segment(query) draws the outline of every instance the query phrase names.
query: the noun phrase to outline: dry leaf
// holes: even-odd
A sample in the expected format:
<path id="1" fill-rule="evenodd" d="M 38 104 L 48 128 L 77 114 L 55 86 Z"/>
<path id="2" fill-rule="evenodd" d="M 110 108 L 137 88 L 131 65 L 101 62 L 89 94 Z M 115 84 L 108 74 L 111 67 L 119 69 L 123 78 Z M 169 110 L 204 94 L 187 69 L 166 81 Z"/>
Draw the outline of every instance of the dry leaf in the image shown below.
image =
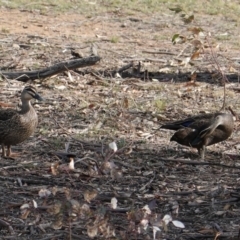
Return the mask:
<path id="1" fill-rule="evenodd" d="M 229 68 L 229 72 L 234 73 L 238 73 L 238 70 L 231 66 Z"/>
<path id="2" fill-rule="evenodd" d="M 185 228 L 185 225 L 181 222 L 177 220 L 173 220 L 172 222 L 175 227 L 181 228 Z"/>
<path id="3" fill-rule="evenodd" d="M 30 206 L 27 202 L 26 204 L 24 204 L 20 207 L 21 213 L 21 219 L 27 219 L 27 218 L 31 211 L 30 210 Z"/>
<path id="4" fill-rule="evenodd" d="M 25 209 L 21 211 L 21 219 L 25 219 L 23 220 L 27 219 L 27 218 L 31 211 L 29 210 L 31 209 Z"/>
<path id="5" fill-rule="evenodd" d="M 129 103 L 128 98 L 125 97 L 123 100 L 123 104 L 122 104 L 125 109 L 126 107 L 126 110 L 129 106 Z"/>
<path id="6" fill-rule="evenodd" d="M 42 198 L 46 198 L 51 195 L 51 191 L 50 191 L 46 189 L 41 189 L 38 193 L 39 197 Z"/>
<path id="7" fill-rule="evenodd" d="M 51 225 L 51 226 L 54 230 L 58 230 L 62 228 L 63 222 L 63 216 L 60 214 L 59 214 Z"/>
<path id="8" fill-rule="evenodd" d="M 96 199 L 96 197 L 98 194 L 97 190 L 93 190 L 89 191 L 91 190 L 87 190 L 84 192 L 84 196 L 85 202 L 86 200 L 89 204 L 95 197 Z"/>
<path id="9" fill-rule="evenodd" d="M 162 220 L 163 220 L 166 225 L 170 224 L 168 223 L 172 221 L 172 217 L 170 215 L 166 214 Z"/>
<path id="10" fill-rule="evenodd" d="M 73 78 L 70 72 L 71 71 L 67 71 L 68 79 L 69 77 L 69 82 L 74 82 Z"/>
<path id="11" fill-rule="evenodd" d="M 151 208 L 150 210 L 149 205 L 146 205 L 141 209 L 144 210 L 145 214 L 150 215 L 151 213 Z"/>
<path id="12" fill-rule="evenodd" d="M 38 208 L 38 205 L 36 201 L 34 199 L 33 201 L 32 199 L 33 205 L 34 208 Z"/>
<path id="13" fill-rule="evenodd" d="M 200 54 L 200 51 L 198 50 L 194 52 L 191 56 L 191 60 L 195 60 L 195 59 L 199 58 Z"/>
<path id="14" fill-rule="evenodd" d="M 47 209 L 48 213 L 50 213 L 52 215 L 56 215 L 60 213 L 62 207 L 62 203 L 61 202 L 57 202 L 49 206 L 48 211 Z"/>
<path id="15" fill-rule="evenodd" d="M 91 214 L 91 210 L 89 205 L 87 204 L 83 204 L 80 208 L 79 212 L 79 216 L 81 219 L 85 219 L 87 217 Z"/>
<path id="16" fill-rule="evenodd" d="M 69 169 L 70 170 L 74 170 L 75 169 L 74 164 L 74 159 L 72 158 L 70 158 Z"/>
<path id="17" fill-rule="evenodd" d="M 71 199 L 71 193 L 69 188 L 65 187 L 63 187 L 63 188 L 65 195 L 66 199 L 69 200 Z"/>
<path id="18" fill-rule="evenodd" d="M 70 199 L 69 202 L 71 204 L 70 208 L 71 207 L 68 212 L 69 214 L 69 216 L 77 216 L 79 212 L 80 208 L 80 204 L 77 200 L 73 199 Z"/>
<path id="19" fill-rule="evenodd" d="M 184 23 L 187 24 L 191 23 L 194 19 L 194 15 L 190 15 L 190 16 L 186 14 L 182 14 L 181 16 Z"/>
<path id="20" fill-rule="evenodd" d="M 62 85 L 58 85 L 60 86 L 55 86 L 55 88 L 59 90 L 63 90 L 66 89 L 66 86 Z"/>
<path id="21" fill-rule="evenodd" d="M 98 227 L 96 226 L 89 226 L 88 224 L 87 229 L 87 233 L 90 238 L 93 238 L 97 236 L 98 232 Z"/>
<path id="22" fill-rule="evenodd" d="M 53 186 L 51 190 L 52 190 L 53 197 L 54 196 L 55 196 L 58 191 L 58 188 L 54 186 L 54 188 Z"/>
<path id="23" fill-rule="evenodd" d="M 191 27 L 186 30 L 190 31 L 195 35 L 199 35 L 200 32 L 203 32 L 203 29 L 199 27 Z"/>
<path id="24" fill-rule="evenodd" d="M 202 48 L 202 42 L 199 40 L 195 39 L 191 41 L 191 44 L 196 48 L 194 49 L 198 49 Z"/>
<path id="25" fill-rule="evenodd" d="M 155 240 L 156 238 L 156 234 L 158 231 L 161 232 L 161 229 L 159 227 L 153 226 L 153 239 Z"/>
<path id="26" fill-rule="evenodd" d="M 31 206 L 27 203 L 23 204 L 20 208 L 22 210 L 31 208 L 29 207 Z"/>
<path id="27" fill-rule="evenodd" d="M 110 174 L 113 180 L 118 180 L 122 178 L 122 171 L 119 169 L 115 167 L 111 169 Z"/>
<path id="28" fill-rule="evenodd" d="M 51 166 L 51 172 L 53 176 L 54 174 L 54 176 L 58 174 L 59 173 L 58 168 L 59 168 L 59 164 L 57 161 L 56 163 L 52 163 Z"/>
<path id="29" fill-rule="evenodd" d="M 142 219 L 140 223 L 142 226 L 145 231 L 148 227 L 149 220 L 147 219 Z"/>
<path id="30" fill-rule="evenodd" d="M 115 152 L 118 150 L 117 145 L 115 141 L 114 141 L 110 143 L 109 144 L 109 148 L 113 150 Z"/>
<path id="31" fill-rule="evenodd" d="M 114 196 L 111 200 L 111 205 L 112 209 L 116 209 L 117 207 L 117 202 L 118 202 L 116 198 Z"/>

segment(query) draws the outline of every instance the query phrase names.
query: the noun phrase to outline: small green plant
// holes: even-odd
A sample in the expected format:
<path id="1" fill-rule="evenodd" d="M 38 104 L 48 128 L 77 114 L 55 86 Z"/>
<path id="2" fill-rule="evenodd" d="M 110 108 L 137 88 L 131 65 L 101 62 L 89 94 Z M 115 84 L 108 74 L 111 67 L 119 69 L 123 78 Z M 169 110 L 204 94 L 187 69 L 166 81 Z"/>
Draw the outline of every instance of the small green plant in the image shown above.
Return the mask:
<path id="1" fill-rule="evenodd" d="M 1 30 L 2 33 L 9 33 L 10 32 L 9 29 L 3 28 Z"/>
<path id="2" fill-rule="evenodd" d="M 64 143 L 63 139 L 55 138 L 52 139 L 51 140 L 50 138 L 49 143 L 52 147 L 52 148 L 59 149 L 63 148 L 64 144 Z"/>
<path id="3" fill-rule="evenodd" d="M 119 37 L 117 36 L 113 36 L 110 41 L 112 42 L 110 43 L 118 43 L 119 41 Z"/>
<path id="4" fill-rule="evenodd" d="M 231 36 L 230 36 L 226 34 L 227 35 L 220 35 L 216 36 L 216 39 L 220 41 L 231 40 Z"/>
<path id="5" fill-rule="evenodd" d="M 154 104 L 156 108 L 158 111 L 162 111 L 165 110 L 166 106 L 166 102 L 167 101 L 158 99 L 156 100 L 155 100 Z"/>

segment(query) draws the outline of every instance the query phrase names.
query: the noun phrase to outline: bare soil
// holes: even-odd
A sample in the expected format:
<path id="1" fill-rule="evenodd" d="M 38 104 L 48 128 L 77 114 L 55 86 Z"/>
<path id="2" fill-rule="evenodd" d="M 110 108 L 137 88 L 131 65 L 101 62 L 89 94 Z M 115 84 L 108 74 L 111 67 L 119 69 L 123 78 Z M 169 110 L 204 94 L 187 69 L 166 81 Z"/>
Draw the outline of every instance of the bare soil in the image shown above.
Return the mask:
<path id="1" fill-rule="evenodd" d="M 85 69 L 89 73 L 70 71 L 47 79 L 31 82 L 45 99 L 43 103 L 33 104 L 39 115 L 39 125 L 33 137 L 12 149 L 21 155 L 14 159 L 0 159 L 0 202 L 1 206 L 0 225 L 0 239 L 92 239 L 153 239 L 153 229 L 157 227 L 161 230 L 157 232 L 156 239 L 239 239 L 240 208 L 239 177 L 239 122 L 236 120 L 234 134 L 226 141 L 209 147 L 204 162 L 199 162 L 196 150 L 169 142 L 172 132 L 158 129 L 163 122 L 175 120 L 202 112 L 213 112 L 222 108 L 224 88 L 218 67 L 229 77 L 226 86 L 226 106 L 231 105 L 237 116 L 240 104 L 238 75 L 239 45 L 239 31 L 235 22 L 222 16 L 196 15 L 193 23 L 186 25 L 172 12 L 167 10 L 151 16 L 138 12 L 130 16 L 117 11 L 89 17 L 71 13 L 42 15 L 36 11 L 23 11 L 0 8 L 0 68 L 5 71 L 36 70 L 72 58 L 71 51 L 77 51 L 84 57 L 90 56 L 92 47 L 96 48 L 101 59 L 100 63 Z M 211 33 L 201 54 L 189 64 L 186 60 L 194 51 L 190 43 L 172 45 L 171 40 L 173 35 L 179 33 L 189 37 L 187 27 L 199 26 L 204 29 L 205 36 Z M 15 80 L 4 80 L 0 81 L 1 89 L 0 101 L 5 104 L 18 104 L 20 93 L 25 84 Z M 131 62 L 145 74 L 145 78 L 113 76 L 107 74 Z M 180 228 L 171 222 L 166 226 L 163 219 L 167 214 L 184 224 L 186 228 Z M 74 153 L 75 169 L 70 169 L 69 164 L 71 157 L 64 153 L 66 151 Z M 114 153 L 107 145 L 115 140 L 119 150 Z M 116 209 L 112 208 L 111 201 L 118 200 Z M 151 214 L 142 209 L 146 204 L 151 210 Z"/>

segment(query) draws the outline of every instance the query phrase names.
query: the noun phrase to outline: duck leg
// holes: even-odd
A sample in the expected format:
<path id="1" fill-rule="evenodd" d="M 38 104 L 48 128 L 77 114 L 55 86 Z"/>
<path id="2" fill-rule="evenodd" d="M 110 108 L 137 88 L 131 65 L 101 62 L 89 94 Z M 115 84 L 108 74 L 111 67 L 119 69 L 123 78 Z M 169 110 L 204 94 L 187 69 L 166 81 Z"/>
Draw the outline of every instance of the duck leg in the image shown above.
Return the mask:
<path id="1" fill-rule="evenodd" d="M 198 148 L 198 152 L 200 156 L 200 159 L 203 160 L 204 160 L 205 157 L 206 147 L 204 144 L 201 148 Z"/>
<path id="2" fill-rule="evenodd" d="M 9 144 L 7 147 L 7 151 L 6 156 L 9 157 L 10 157 L 11 153 L 11 146 Z"/>
<path id="3" fill-rule="evenodd" d="M 18 153 L 13 153 L 11 150 L 11 145 L 9 145 L 8 144 L 7 149 L 6 157 L 9 158 L 13 159 L 18 157 L 20 154 Z"/>
<path id="4" fill-rule="evenodd" d="M 11 151 L 11 146 L 9 145 L 7 145 L 7 149 L 6 151 L 5 146 L 6 145 L 2 144 L 2 157 L 5 158 L 9 158 L 13 157 L 14 153 L 13 155 Z"/>
<path id="5" fill-rule="evenodd" d="M 2 146 L 2 157 L 5 157 L 6 155 L 5 151 L 5 147 L 3 143 L 1 146 Z"/>

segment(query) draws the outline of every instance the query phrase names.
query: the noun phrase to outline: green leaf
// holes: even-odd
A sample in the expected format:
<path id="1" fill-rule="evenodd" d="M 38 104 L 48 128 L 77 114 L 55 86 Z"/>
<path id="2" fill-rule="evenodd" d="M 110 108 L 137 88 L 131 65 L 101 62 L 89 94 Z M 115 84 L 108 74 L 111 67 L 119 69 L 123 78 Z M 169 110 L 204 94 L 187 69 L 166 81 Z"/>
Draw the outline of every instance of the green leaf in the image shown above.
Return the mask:
<path id="1" fill-rule="evenodd" d="M 178 13 L 184 10 L 179 6 L 171 8 L 168 9 L 175 12 L 176 13 Z"/>

